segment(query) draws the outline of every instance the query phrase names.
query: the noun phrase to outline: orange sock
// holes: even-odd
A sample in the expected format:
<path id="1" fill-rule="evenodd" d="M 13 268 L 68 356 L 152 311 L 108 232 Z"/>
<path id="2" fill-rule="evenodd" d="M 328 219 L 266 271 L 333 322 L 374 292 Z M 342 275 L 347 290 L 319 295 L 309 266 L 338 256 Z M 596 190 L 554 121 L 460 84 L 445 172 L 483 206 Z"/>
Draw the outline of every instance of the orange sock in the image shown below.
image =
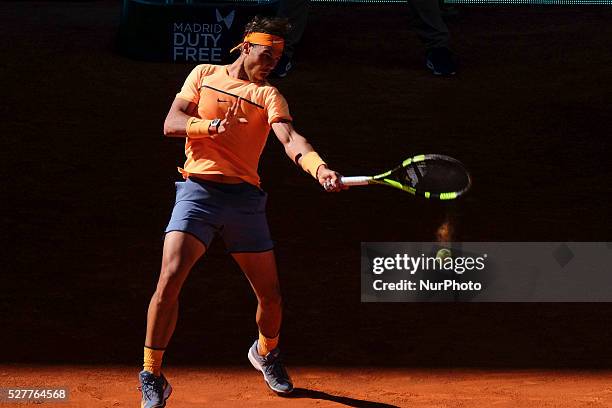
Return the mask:
<path id="1" fill-rule="evenodd" d="M 259 355 L 264 356 L 277 347 L 279 340 L 279 335 L 273 338 L 266 338 L 260 331 L 259 335 L 258 346 L 258 351 Z"/>
<path id="2" fill-rule="evenodd" d="M 156 376 L 161 376 L 161 370 L 162 360 L 165 349 L 154 349 L 144 346 L 144 362 L 143 366 L 144 370 L 152 373 Z"/>

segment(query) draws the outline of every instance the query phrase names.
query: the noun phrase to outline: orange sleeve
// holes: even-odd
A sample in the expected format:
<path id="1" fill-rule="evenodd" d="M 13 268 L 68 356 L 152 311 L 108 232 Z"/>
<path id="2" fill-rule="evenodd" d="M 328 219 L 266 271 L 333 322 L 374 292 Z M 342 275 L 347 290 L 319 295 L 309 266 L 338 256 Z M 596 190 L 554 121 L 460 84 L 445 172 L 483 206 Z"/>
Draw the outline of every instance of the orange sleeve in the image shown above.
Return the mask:
<path id="1" fill-rule="evenodd" d="M 179 93 L 176 94 L 176 98 L 180 98 L 196 104 L 199 102 L 200 94 L 200 90 L 202 77 L 206 75 L 206 65 L 202 64 L 195 67 L 190 73 L 187 77 Z"/>
<path id="2" fill-rule="evenodd" d="M 282 120 L 292 121 L 292 118 L 290 114 L 288 104 L 286 100 L 280 92 L 276 88 L 272 88 L 272 90 L 267 96 L 265 100 L 265 106 L 269 125 L 273 123 L 278 122 Z"/>

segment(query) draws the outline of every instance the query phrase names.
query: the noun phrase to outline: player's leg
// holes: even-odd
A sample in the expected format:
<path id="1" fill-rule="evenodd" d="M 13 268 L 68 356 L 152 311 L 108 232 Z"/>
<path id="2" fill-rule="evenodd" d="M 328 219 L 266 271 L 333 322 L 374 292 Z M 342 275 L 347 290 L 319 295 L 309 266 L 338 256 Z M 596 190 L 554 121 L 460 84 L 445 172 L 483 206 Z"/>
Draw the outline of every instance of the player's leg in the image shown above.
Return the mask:
<path id="1" fill-rule="evenodd" d="M 171 231 L 165 235 L 161 271 L 156 290 L 153 295 L 150 302 L 147 317 L 147 327 L 144 352 L 144 368 L 139 376 L 142 394 L 141 408 L 165 407 L 165 402 L 172 392 L 172 388 L 161 372 L 161 366 L 164 351 L 175 329 L 178 313 L 178 298 L 183 284 L 195 262 L 204 254 L 206 247 L 200 240 L 189 234 L 178 231 Z"/>
<path id="2" fill-rule="evenodd" d="M 163 407 L 172 390 L 169 384 L 161 372 L 161 368 L 164 351 L 175 329 L 178 313 L 178 298 L 184 282 L 194 264 L 204 253 L 213 238 L 217 228 L 214 223 L 216 216 L 214 195 L 199 184 L 189 180 L 176 183 L 177 192 L 175 203 L 165 236 L 161 271 L 156 290 L 150 301 L 147 318 L 147 327 L 144 351 L 144 368 L 139 377 L 142 391 L 142 408 Z"/>
<path id="3" fill-rule="evenodd" d="M 228 204 L 224 220 L 224 227 L 221 234 L 227 248 L 242 269 L 252 286 L 258 301 L 256 318 L 261 334 L 267 338 L 273 339 L 277 337 L 280 329 L 282 313 L 281 308 L 281 298 L 275 258 L 273 249 L 274 245 L 270 235 L 265 209 L 267 201 L 267 194 L 254 186 L 244 183 L 241 185 L 224 187 L 234 198 Z"/>
<path id="4" fill-rule="evenodd" d="M 259 330 L 259 337 L 249 350 L 248 357 L 254 367 L 263 373 L 264 379 L 270 388 L 277 393 L 286 394 L 293 390 L 293 383 L 281 360 L 278 342 L 282 316 L 282 302 L 275 258 L 273 249 L 265 252 L 253 253 L 232 253 L 234 258 L 240 266 L 250 282 L 258 301 L 256 319 Z"/>
<path id="5" fill-rule="evenodd" d="M 245 274 L 251 285 L 257 298 L 258 303 L 256 315 L 256 321 L 260 332 L 263 337 L 267 339 L 277 339 L 280 331 L 282 316 L 282 302 L 275 258 L 273 249 L 265 252 L 257 253 L 233 253 L 232 255 Z M 260 342 L 259 348 L 262 350 L 262 354 L 267 354 L 271 349 L 275 348 L 275 344 L 271 344 L 265 340 Z"/>
<path id="6" fill-rule="evenodd" d="M 213 239 L 216 229 L 213 222 L 216 215 L 215 210 L 218 206 L 216 202 L 215 193 L 202 184 L 188 180 L 176 183 L 176 200 L 165 235 L 161 270 L 156 290 L 151 299 L 148 311 L 145 347 L 155 350 L 163 350 L 167 345 L 175 329 L 178 312 L 178 297 L 183 284 L 189 272 L 197 260 L 205 253 L 206 247 Z M 157 375 L 158 367 L 154 367 Z"/>
<path id="7" fill-rule="evenodd" d="M 290 393 L 293 389 L 293 384 L 282 364 L 277 346 L 282 316 L 282 302 L 275 258 L 273 250 L 274 245 L 271 239 L 265 212 L 267 194 L 253 185 L 244 184 L 226 188 L 233 198 L 228 201 L 224 218 L 224 227 L 221 234 L 227 248 L 242 269 L 251 284 L 258 301 L 256 319 L 259 330 L 259 338 L 248 351 L 248 358 L 255 368 L 263 373 L 265 381 L 271 389 L 279 393 Z"/>
<path id="8" fill-rule="evenodd" d="M 205 253 L 206 247 L 200 240 L 189 234 L 178 231 L 172 231 L 165 235 L 161 270 L 156 289 L 150 301 L 147 317 L 147 326 L 145 346 L 155 349 L 165 349 L 175 329 L 178 312 L 178 298 L 183 284 L 195 262 Z"/>

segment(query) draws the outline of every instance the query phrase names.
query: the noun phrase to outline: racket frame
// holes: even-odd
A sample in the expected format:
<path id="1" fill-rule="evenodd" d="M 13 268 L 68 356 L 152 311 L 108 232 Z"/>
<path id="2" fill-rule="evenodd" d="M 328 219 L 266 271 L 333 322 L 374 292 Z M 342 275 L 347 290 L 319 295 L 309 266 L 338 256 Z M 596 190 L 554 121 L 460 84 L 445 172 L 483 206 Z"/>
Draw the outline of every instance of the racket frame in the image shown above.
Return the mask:
<path id="1" fill-rule="evenodd" d="M 471 188 L 471 177 L 461 162 L 451 157 L 438 154 L 422 154 L 404 160 L 401 164 L 390 170 L 374 176 L 362 176 L 342 177 L 341 182 L 348 186 L 353 186 L 373 184 L 386 185 L 416 195 L 429 199 L 433 198 L 441 200 L 449 200 L 456 199 Z M 396 171 L 406 167 L 413 163 L 424 161 L 429 159 L 441 159 L 453 162 L 460 165 L 463 168 L 468 179 L 468 183 L 462 190 L 453 192 L 433 193 L 426 191 L 420 191 L 413 187 L 404 185 L 399 182 L 388 177 Z"/>

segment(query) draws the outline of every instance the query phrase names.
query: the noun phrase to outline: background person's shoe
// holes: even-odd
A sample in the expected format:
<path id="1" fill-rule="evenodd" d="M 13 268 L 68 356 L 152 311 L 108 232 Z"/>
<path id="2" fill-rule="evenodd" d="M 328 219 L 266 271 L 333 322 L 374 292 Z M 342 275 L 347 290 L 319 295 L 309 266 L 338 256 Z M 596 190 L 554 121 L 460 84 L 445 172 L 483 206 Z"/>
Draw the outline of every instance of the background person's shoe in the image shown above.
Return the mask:
<path id="1" fill-rule="evenodd" d="M 141 408 L 162 408 L 166 406 L 166 401 L 171 394 L 172 388 L 166 379 L 163 374 L 158 377 L 147 371 L 142 370 L 139 374 L 140 385 L 139 389 L 141 390 L 142 394 Z"/>
<path id="2" fill-rule="evenodd" d="M 275 76 L 279 78 L 283 78 L 287 76 L 288 72 L 293 68 L 293 64 L 290 58 L 285 54 L 283 54 L 279 61 L 272 72 L 273 76 Z"/>
<path id="3" fill-rule="evenodd" d="M 428 50 L 426 58 L 426 67 L 431 70 L 434 75 L 446 76 L 450 76 L 456 74 L 456 65 L 454 61 L 453 56 L 451 52 L 448 48 L 443 47 L 441 48 L 435 48 Z"/>
<path id="4" fill-rule="evenodd" d="M 293 384 L 287 372 L 284 367 L 280 358 L 280 351 L 278 347 L 271 351 L 265 356 L 260 356 L 257 350 L 258 341 L 256 340 L 249 350 L 248 354 L 248 358 L 251 363 L 258 371 L 262 372 L 265 381 L 270 389 L 280 394 L 287 394 L 293 391 Z"/>

